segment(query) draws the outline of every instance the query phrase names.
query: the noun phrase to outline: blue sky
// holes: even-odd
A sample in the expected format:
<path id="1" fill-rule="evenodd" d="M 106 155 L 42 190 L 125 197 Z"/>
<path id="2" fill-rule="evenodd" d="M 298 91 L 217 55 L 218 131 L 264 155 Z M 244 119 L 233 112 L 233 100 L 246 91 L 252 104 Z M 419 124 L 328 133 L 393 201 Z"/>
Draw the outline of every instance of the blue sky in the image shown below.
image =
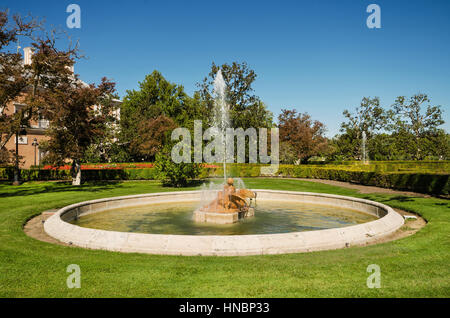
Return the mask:
<path id="1" fill-rule="evenodd" d="M 259 74 L 253 88 L 276 117 L 282 108 L 294 108 L 301 112 L 307 112 L 327 125 L 330 137 L 338 132 L 343 109 L 356 107 L 363 96 L 379 96 L 383 105 L 390 106 L 398 95 L 409 96 L 418 92 L 429 94 L 433 104 L 443 105 L 445 121 L 450 121 L 450 1 L 428 0 L 382 0 L 241 1 L 228 0 L 224 1 L 76 1 L 32 1 L 2 0 L 0 8 L 9 8 L 11 12 L 28 13 L 46 18 L 47 25 L 64 27 L 73 38 L 79 40 L 83 52 L 88 58 L 77 63 L 76 70 L 86 82 L 98 82 L 103 75 L 116 81 L 119 94 L 123 97 L 127 89 L 137 88 L 139 82 L 156 68 L 169 80 L 183 85 L 188 93 L 192 94 L 198 82 L 208 73 L 212 60 L 217 64 L 245 61 Z M 71 2 L 81 6 L 81 29 L 66 29 L 66 8 Z M 374 2 L 381 7 L 381 29 L 368 29 L 366 7 Z M 449 132 L 450 122 L 443 127 Z"/>

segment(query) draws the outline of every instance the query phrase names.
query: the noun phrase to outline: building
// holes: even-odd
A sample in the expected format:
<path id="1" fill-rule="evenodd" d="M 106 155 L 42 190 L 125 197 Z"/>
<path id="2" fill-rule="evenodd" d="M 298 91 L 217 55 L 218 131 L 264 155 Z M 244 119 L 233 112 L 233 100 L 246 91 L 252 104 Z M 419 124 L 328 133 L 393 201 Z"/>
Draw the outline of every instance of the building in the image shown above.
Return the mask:
<path id="1" fill-rule="evenodd" d="M 23 129 L 21 134 L 18 139 L 18 152 L 21 157 L 20 168 L 28 168 L 35 165 L 40 165 L 45 155 L 45 153 L 39 148 L 39 144 L 48 138 L 45 133 L 49 126 L 49 121 L 44 118 L 41 118 L 37 121 L 31 121 L 30 126 Z M 2 113 L 11 114 L 20 110 L 20 108 L 25 106 L 24 101 L 26 96 L 32 92 L 28 87 L 18 99 L 9 103 L 3 109 L 0 105 L 0 116 Z M 31 46 L 24 48 L 24 59 L 23 63 L 27 65 L 31 64 L 32 50 Z M 5 146 L 7 150 L 11 150 L 15 152 L 16 146 L 16 139 L 14 135 L 6 144 Z M 119 121 L 120 118 L 120 109 L 117 109 L 116 113 L 114 114 Z M 114 101 L 120 105 L 121 101 L 115 99 Z"/>

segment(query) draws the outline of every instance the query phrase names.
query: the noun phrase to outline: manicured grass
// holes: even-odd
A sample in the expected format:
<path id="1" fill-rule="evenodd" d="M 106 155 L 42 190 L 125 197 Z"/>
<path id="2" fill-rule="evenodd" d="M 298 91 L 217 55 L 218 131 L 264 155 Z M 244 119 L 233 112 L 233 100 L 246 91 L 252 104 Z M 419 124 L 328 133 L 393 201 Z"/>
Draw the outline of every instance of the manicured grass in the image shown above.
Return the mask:
<path id="1" fill-rule="evenodd" d="M 341 250 L 296 254 L 240 257 L 190 257 L 116 253 L 55 245 L 34 240 L 23 233 L 22 226 L 26 220 L 42 211 L 90 199 L 131 194 L 177 190 L 163 187 L 154 181 L 87 184 L 77 188 L 63 183 L 30 183 L 17 187 L 0 184 L 0 297 L 7 297 L 433 297 L 450 297 L 450 205 L 448 201 L 434 198 L 423 198 L 389 195 L 363 195 L 352 190 L 305 181 L 280 179 L 245 179 L 246 185 L 251 188 L 263 188 L 332 193 L 367 198 L 420 214 L 429 221 L 428 225 L 413 236 L 392 242 L 365 247 L 354 247 Z M 68 274 L 65 270 L 69 264 L 78 264 L 81 268 L 81 289 L 70 289 L 65 285 Z M 369 275 L 366 271 L 368 264 L 378 264 L 381 269 L 381 289 L 367 289 L 366 280 Z"/>

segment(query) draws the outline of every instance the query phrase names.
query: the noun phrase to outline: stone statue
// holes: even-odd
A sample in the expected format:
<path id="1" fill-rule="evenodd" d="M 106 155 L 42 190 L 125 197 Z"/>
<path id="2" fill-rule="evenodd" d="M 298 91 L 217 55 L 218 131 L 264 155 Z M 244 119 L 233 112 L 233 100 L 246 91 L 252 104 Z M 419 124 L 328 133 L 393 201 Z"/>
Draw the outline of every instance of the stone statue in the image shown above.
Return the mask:
<path id="1" fill-rule="evenodd" d="M 234 184 L 234 180 L 232 178 L 228 178 L 227 182 L 224 186 L 223 190 L 218 192 L 217 198 L 210 203 L 201 208 L 200 211 L 220 213 L 248 212 L 250 206 L 246 199 L 250 199 L 256 198 L 256 193 L 250 190 L 246 189 L 240 189 L 237 191 L 233 184 Z"/>

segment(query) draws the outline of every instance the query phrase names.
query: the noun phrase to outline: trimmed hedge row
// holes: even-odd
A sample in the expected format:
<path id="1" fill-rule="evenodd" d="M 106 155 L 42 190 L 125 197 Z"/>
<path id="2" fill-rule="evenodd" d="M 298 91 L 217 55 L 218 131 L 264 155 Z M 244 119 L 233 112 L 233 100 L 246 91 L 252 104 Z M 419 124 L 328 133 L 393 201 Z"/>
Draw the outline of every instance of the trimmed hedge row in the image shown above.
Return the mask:
<path id="1" fill-rule="evenodd" d="M 323 179 L 355 183 L 372 186 L 423 193 L 446 195 L 450 195 L 450 176 L 447 168 L 446 173 L 420 172 L 406 172 L 396 168 L 394 172 L 387 172 L 386 169 L 371 169 L 368 171 L 354 168 L 370 166 L 369 165 L 360 165 L 352 167 L 345 167 L 332 165 L 328 166 L 312 165 L 280 165 L 277 176 L 282 177 L 305 178 Z M 260 171 L 261 165 L 253 164 L 232 164 L 227 167 L 227 174 L 231 176 L 250 177 L 261 177 Z M 210 169 L 209 177 L 219 177 L 223 176 L 223 168 Z M 438 170 L 442 171 L 442 168 Z"/>
<path id="2" fill-rule="evenodd" d="M 324 166 L 312 165 L 280 165 L 277 176 L 282 177 L 307 178 L 323 179 L 350 182 L 366 185 L 425 193 L 444 195 L 450 195 L 450 177 L 449 173 L 409 172 L 398 171 L 394 172 L 357 170 L 348 166 L 346 167 L 331 165 Z M 152 168 L 144 168 L 140 169 L 86 170 L 81 171 L 83 180 L 97 181 L 98 180 L 153 180 L 157 179 L 156 169 Z M 71 180 L 70 170 L 49 170 L 21 169 L 21 180 L 26 181 L 49 180 Z M 262 165 L 256 164 L 229 164 L 227 167 L 227 175 L 231 176 L 250 177 L 261 177 L 260 169 Z M 200 177 L 202 179 L 209 177 L 223 177 L 223 167 L 216 168 L 203 168 Z M 12 167 L 0 168 L 0 180 L 12 180 L 14 175 L 14 171 Z"/>
<path id="3" fill-rule="evenodd" d="M 403 173 L 399 172 L 393 173 L 386 173 L 362 171 L 353 171 L 340 169 L 324 168 L 313 168 L 305 166 L 295 166 L 281 165 L 279 171 L 279 176 L 286 177 L 323 179 L 357 183 L 365 185 L 424 193 L 445 195 L 449 195 L 450 191 L 450 174 L 419 173 Z"/>
<path id="4" fill-rule="evenodd" d="M 140 169 L 116 169 L 82 170 L 82 177 L 83 181 L 118 180 L 152 180 L 156 179 L 156 172 L 154 168 L 144 168 Z M 27 169 L 21 169 L 21 180 L 26 181 L 70 180 L 72 179 L 70 170 L 49 170 Z M 0 168 L 0 180 L 12 180 L 14 177 L 14 169 L 9 167 L 7 168 Z"/>
<path id="5" fill-rule="evenodd" d="M 20 169 L 20 179 L 24 181 L 52 180 L 67 180 L 71 179 L 70 170 L 48 170 L 26 169 Z M 5 168 L 0 168 L 0 180 L 13 180 L 14 176 L 14 168 L 10 167 Z"/>
<path id="6" fill-rule="evenodd" d="M 326 168 L 341 169 L 355 171 L 391 172 L 407 172 L 430 173 L 448 173 L 450 170 L 450 161 L 381 161 L 371 162 L 368 164 L 362 164 L 360 161 L 356 162 L 347 162 L 323 164 L 315 164 L 301 165 L 308 167 L 315 167 Z"/>

